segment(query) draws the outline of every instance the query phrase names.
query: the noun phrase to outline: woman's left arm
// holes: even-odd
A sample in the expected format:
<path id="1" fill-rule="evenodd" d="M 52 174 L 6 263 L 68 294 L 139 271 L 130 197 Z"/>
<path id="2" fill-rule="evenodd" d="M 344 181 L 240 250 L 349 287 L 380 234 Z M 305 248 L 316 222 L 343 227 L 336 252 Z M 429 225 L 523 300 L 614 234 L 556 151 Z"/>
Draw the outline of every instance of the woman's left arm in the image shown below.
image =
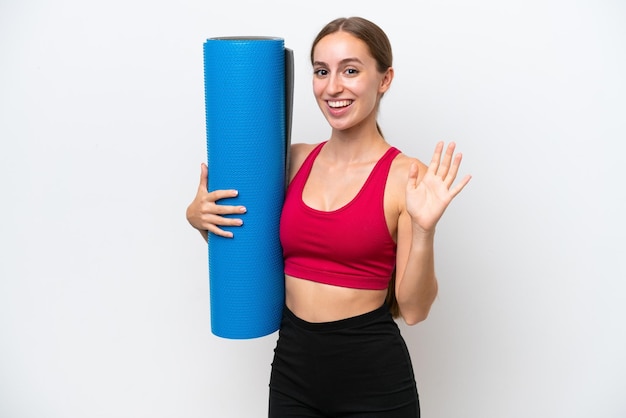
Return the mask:
<path id="1" fill-rule="evenodd" d="M 428 168 L 415 162 L 411 163 L 405 194 L 406 204 L 398 220 L 396 278 L 396 296 L 402 317 L 408 325 L 413 325 L 426 319 L 437 294 L 438 286 L 435 273 L 434 252 L 434 241 L 436 225 L 450 203 L 470 181 L 471 176 L 467 175 L 453 187 L 462 159 L 461 153 L 454 155 L 455 143 L 450 143 L 443 155 L 444 142 L 438 142 Z"/>

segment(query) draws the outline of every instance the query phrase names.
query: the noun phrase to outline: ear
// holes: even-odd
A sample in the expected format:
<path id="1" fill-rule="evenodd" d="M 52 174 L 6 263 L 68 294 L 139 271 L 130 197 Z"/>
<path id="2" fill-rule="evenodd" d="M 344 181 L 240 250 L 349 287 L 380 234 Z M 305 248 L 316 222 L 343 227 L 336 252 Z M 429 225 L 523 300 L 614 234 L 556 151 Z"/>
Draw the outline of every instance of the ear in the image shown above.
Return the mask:
<path id="1" fill-rule="evenodd" d="M 394 76 L 394 71 L 393 67 L 389 67 L 383 75 L 379 87 L 379 93 L 382 94 L 386 92 L 390 87 Z"/>

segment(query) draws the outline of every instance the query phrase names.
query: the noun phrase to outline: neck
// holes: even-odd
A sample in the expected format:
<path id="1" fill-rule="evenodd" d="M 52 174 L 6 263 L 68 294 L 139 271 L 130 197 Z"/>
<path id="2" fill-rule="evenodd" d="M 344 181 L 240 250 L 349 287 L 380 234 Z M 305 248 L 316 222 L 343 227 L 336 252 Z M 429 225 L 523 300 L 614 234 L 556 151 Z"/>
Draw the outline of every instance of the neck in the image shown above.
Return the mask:
<path id="1" fill-rule="evenodd" d="M 356 137 L 352 135 L 346 135 L 342 134 L 336 135 L 333 131 L 333 134 L 324 148 L 324 152 L 329 159 L 351 163 L 367 162 L 373 160 L 377 160 L 389 147 L 384 138 L 377 132 Z"/>

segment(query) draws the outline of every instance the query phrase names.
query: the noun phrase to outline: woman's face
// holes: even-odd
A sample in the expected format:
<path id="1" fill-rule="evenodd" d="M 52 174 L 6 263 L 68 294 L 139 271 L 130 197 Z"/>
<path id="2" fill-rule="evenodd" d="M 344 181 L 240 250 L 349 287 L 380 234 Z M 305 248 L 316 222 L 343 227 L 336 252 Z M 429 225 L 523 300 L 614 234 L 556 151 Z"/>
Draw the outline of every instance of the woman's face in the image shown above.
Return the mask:
<path id="1" fill-rule="evenodd" d="M 366 44 L 361 40 L 346 32 L 336 32 L 322 38 L 314 48 L 313 79 L 313 90 L 319 107 L 332 128 L 339 130 L 349 129 L 366 121 L 376 120 L 376 111 L 379 98 L 389 87 L 393 74 L 393 70 L 389 69 L 383 75 L 377 71 L 377 65 Z"/>

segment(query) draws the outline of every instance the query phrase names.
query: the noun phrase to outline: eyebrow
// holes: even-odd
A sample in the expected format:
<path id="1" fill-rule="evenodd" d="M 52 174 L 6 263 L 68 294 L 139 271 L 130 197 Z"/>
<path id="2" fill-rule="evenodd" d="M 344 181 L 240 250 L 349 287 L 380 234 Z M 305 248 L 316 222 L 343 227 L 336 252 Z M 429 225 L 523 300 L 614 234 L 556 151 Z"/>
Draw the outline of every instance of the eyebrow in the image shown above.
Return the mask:
<path id="1" fill-rule="evenodd" d="M 342 65 L 344 65 L 348 63 L 355 62 L 360 64 L 364 63 L 359 59 L 355 57 L 349 57 L 351 58 L 346 58 L 341 60 L 339 63 Z M 313 65 L 316 66 L 327 66 L 329 65 L 322 61 L 314 61 Z"/>

